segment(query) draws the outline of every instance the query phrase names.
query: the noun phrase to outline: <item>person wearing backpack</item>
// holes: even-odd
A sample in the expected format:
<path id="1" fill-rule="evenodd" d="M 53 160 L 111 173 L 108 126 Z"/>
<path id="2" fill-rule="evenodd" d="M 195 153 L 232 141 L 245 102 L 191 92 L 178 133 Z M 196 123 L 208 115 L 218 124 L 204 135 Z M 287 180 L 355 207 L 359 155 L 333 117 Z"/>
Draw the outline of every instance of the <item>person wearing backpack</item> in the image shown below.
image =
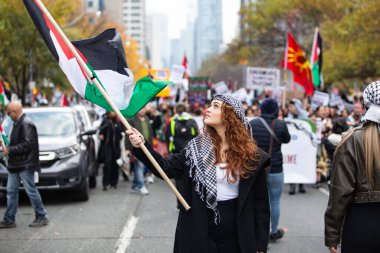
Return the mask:
<path id="1" fill-rule="evenodd" d="M 179 153 L 187 144 L 189 141 L 198 135 L 198 127 L 196 122 L 189 113 L 186 112 L 186 106 L 182 103 L 178 103 L 175 108 L 175 114 L 170 121 L 166 130 L 166 139 L 168 143 L 168 150 L 171 155 Z M 180 193 L 183 188 L 183 181 L 179 178 L 175 178 L 175 184 Z M 177 199 L 177 209 L 179 210 L 180 203 Z"/>
<path id="2" fill-rule="evenodd" d="M 282 238 L 284 234 L 284 230 L 282 228 L 278 228 L 280 213 L 280 199 L 284 183 L 283 160 L 281 149 L 282 144 L 289 142 L 291 138 L 286 124 L 283 120 L 279 120 L 278 117 L 279 108 L 276 100 L 269 98 L 270 99 L 265 99 L 261 105 L 261 117 L 257 117 L 249 122 L 253 130 L 252 135 L 257 144 L 258 147 L 269 154 L 271 163 L 268 179 L 268 184 L 271 215 L 271 225 L 270 242 L 274 242 L 277 240 Z"/>

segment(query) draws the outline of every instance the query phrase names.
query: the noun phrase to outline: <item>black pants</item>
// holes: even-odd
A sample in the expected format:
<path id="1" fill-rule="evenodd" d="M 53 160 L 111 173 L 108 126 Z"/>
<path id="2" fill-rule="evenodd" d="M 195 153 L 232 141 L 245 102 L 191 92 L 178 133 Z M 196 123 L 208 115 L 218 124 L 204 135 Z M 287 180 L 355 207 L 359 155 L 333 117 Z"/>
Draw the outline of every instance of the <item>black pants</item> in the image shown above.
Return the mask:
<path id="1" fill-rule="evenodd" d="M 116 187 L 118 182 L 119 174 L 119 167 L 117 163 L 116 162 L 117 158 L 115 158 L 112 149 L 110 149 L 105 152 L 106 154 L 105 159 L 104 157 L 103 176 L 103 187 L 106 187 L 110 185 L 114 187 Z"/>
<path id="2" fill-rule="evenodd" d="M 236 199 L 224 201 L 218 201 L 218 206 L 221 218 L 220 223 L 216 225 L 214 221 L 214 212 L 211 210 L 209 210 L 208 221 L 208 234 L 209 238 L 208 245 L 208 253 L 240 253 L 240 249 L 237 234 L 237 197 Z"/>
<path id="3" fill-rule="evenodd" d="M 349 207 L 346 215 L 342 233 L 342 253 L 357 253 L 361 252 L 366 253 L 380 253 L 380 221 L 379 217 L 380 211 L 380 203 L 365 203 L 363 204 L 353 204 Z"/>

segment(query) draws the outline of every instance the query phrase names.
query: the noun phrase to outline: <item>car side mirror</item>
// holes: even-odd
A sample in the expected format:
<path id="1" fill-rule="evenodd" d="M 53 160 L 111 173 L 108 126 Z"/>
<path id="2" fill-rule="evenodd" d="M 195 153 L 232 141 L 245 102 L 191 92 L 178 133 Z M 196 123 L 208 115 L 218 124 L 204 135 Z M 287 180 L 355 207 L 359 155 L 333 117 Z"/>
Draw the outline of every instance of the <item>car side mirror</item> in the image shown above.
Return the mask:
<path id="1" fill-rule="evenodd" d="M 93 130 L 88 130 L 80 134 L 82 136 L 84 136 L 93 135 L 97 133 L 97 129 L 91 129 Z"/>

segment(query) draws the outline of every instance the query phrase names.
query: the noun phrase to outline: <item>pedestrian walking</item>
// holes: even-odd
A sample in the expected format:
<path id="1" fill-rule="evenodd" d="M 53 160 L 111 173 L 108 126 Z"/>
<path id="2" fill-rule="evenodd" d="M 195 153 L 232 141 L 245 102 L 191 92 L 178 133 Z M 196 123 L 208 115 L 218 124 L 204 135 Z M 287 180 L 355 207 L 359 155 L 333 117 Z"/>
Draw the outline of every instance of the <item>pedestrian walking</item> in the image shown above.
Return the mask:
<path id="1" fill-rule="evenodd" d="M 271 216 L 271 224 L 270 241 L 273 242 L 283 237 L 284 233 L 284 229 L 278 227 L 280 215 L 280 200 L 284 183 L 283 160 L 281 149 L 282 144 L 290 142 L 290 135 L 286 123 L 282 120 L 277 119 L 279 110 L 277 101 L 273 99 L 265 99 L 261 105 L 261 117 L 257 117 L 249 122 L 253 130 L 253 138 L 257 143 L 258 147 L 269 154 L 271 162 L 271 165 L 268 177 L 268 182 Z"/>
<path id="2" fill-rule="evenodd" d="M 182 176 L 184 184 L 183 196 L 192 208 L 187 211 L 181 206 L 176 230 L 174 248 L 174 253 L 217 253 L 238 253 L 267 252 L 269 232 L 269 201 L 266 169 L 270 163 L 268 155 L 257 147 L 251 136 L 251 127 L 244 116 L 244 112 L 241 102 L 227 95 L 215 95 L 204 117 L 204 126 L 203 133 L 191 140 L 183 150 L 169 158 L 163 158 L 159 153 L 155 152 L 150 144 L 146 144 L 147 148 L 170 178 Z M 127 133 L 134 148 L 133 153 L 159 177 L 161 177 L 139 147 L 145 141 L 140 132 L 135 129 L 130 129 Z"/>
<path id="3" fill-rule="evenodd" d="M 136 116 L 130 120 L 131 126 L 137 129 L 147 141 L 151 145 L 153 145 L 152 140 L 153 142 L 153 131 L 149 119 L 146 115 L 146 107 L 140 110 Z M 138 159 L 135 159 L 133 167 L 134 173 L 132 188 L 132 192 L 140 194 L 145 195 L 149 194 L 149 192 L 145 185 L 144 180 L 144 172 L 146 168 L 143 162 L 142 163 L 138 156 Z M 128 150 L 132 149 L 130 141 L 126 138 L 125 146 Z M 149 175 L 148 177 L 153 178 L 153 175 Z"/>
<path id="4" fill-rule="evenodd" d="M 372 253 L 378 253 L 380 248 L 380 224 L 377 223 L 380 210 L 380 167 L 378 161 L 380 154 L 380 81 L 376 81 L 368 85 L 363 93 L 365 106 L 367 110 L 362 120 L 362 124 L 352 130 L 345 136 L 336 149 L 334 157 L 328 205 L 325 214 L 325 244 L 329 249 L 331 253 L 338 253 L 337 247 L 341 243 L 341 253 L 355 253 L 359 252 Z"/>
<path id="5" fill-rule="evenodd" d="M 33 227 L 40 227 L 48 224 L 49 222 L 46 211 L 43 205 L 41 197 L 34 182 L 35 172 L 40 172 L 39 153 L 39 148 L 37 130 L 33 122 L 23 113 L 21 102 L 10 102 L 7 107 L 6 112 L 14 123 L 10 134 L 9 147 L 3 146 L 3 151 L 8 157 L 8 166 L 7 197 L 7 207 L 2 221 L 0 221 L 0 228 L 7 228 L 16 227 L 16 216 L 19 199 L 19 187 L 22 180 L 22 182 L 26 193 L 29 198 L 31 204 L 35 211 L 35 220 L 28 226 Z"/>
<path id="6" fill-rule="evenodd" d="M 106 116 L 102 122 L 100 127 L 99 138 L 101 142 L 99 150 L 99 156 L 100 162 L 104 163 L 103 170 L 103 190 L 106 191 L 110 185 L 110 187 L 116 189 L 117 187 L 119 176 L 119 166 L 116 161 L 121 157 L 121 149 L 120 142 L 122 138 L 122 128 L 121 124 L 117 120 L 117 115 L 113 112 L 110 111 L 106 113 Z"/>

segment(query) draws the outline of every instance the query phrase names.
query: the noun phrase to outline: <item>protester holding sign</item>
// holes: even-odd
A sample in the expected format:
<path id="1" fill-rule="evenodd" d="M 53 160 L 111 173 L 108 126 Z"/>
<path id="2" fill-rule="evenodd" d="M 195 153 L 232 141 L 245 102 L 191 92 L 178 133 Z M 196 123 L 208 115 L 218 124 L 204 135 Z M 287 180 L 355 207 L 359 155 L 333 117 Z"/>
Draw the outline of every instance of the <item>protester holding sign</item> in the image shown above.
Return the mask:
<path id="1" fill-rule="evenodd" d="M 249 122 L 251 126 L 255 131 L 253 131 L 253 137 L 259 147 L 270 155 L 271 159 L 271 163 L 270 172 L 268 178 L 268 184 L 270 200 L 271 216 L 271 226 L 270 241 L 274 242 L 277 240 L 282 238 L 284 234 L 284 229 L 278 228 L 280 213 L 280 199 L 284 184 L 283 159 L 281 148 L 282 144 L 290 142 L 290 135 L 286 123 L 282 120 L 277 119 L 279 110 L 278 103 L 273 99 L 265 99 L 261 105 L 261 117 L 258 117 Z"/>
<path id="2" fill-rule="evenodd" d="M 289 111 L 288 118 L 293 119 L 297 119 L 308 118 L 309 115 L 305 109 L 303 109 L 301 101 L 297 99 L 293 99 L 289 104 Z M 294 195 L 296 192 L 296 185 L 294 184 L 290 184 L 290 188 L 289 193 L 290 195 Z M 299 184 L 299 192 L 302 193 L 306 193 L 306 191 L 303 184 Z"/>

